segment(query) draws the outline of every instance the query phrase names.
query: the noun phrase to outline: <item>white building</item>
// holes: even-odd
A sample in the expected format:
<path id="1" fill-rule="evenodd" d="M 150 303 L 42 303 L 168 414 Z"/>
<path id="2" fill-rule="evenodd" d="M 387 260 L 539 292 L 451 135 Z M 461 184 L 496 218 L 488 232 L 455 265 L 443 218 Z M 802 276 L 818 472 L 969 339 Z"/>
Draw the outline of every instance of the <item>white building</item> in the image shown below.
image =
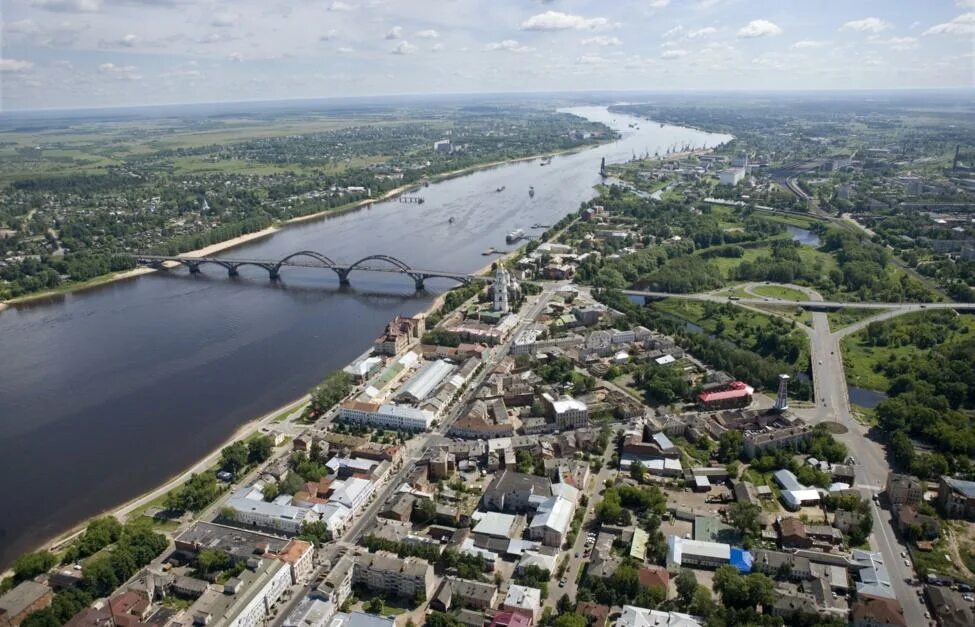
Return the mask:
<path id="1" fill-rule="evenodd" d="M 495 280 L 493 287 L 494 295 L 494 310 L 503 313 L 509 313 L 510 309 L 509 300 L 510 275 L 504 266 L 499 263 L 496 271 Z"/>
<path id="2" fill-rule="evenodd" d="M 588 408 L 586 404 L 567 395 L 560 396 L 558 400 L 554 399 L 548 392 L 542 395 L 543 400 L 549 407 L 551 412 L 560 428 L 570 428 L 583 427 L 588 425 Z"/>
<path id="3" fill-rule="evenodd" d="M 560 496 L 555 496 L 540 504 L 536 513 L 529 526 L 529 537 L 534 540 L 540 540 L 547 546 L 560 547 L 569 531 L 575 510 L 574 502 Z"/>
<path id="4" fill-rule="evenodd" d="M 509 588 L 502 605 L 502 609 L 509 611 L 523 611 L 529 613 L 533 616 L 534 620 L 538 620 L 541 610 L 541 591 L 536 588 L 512 584 Z"/>
<path id="5" fill-rule="evenodd" d="M 409 406 L 389 403 L 381 405 L 356 401 L 349 401 L 340 405 L 339 414 L 340 419 L 350 422 L 400 430 L 424 431 L 430 428 L 435 418 L 432 412 Z"/>
<path id="6" fill-rule="evenodd" d="M 232 495 L 228 501 L 228 507 L 234 510 L 234 521 L 245 525 L 280 531 L 289 534 L 298 534 L 304 521 L 313 522 L 318 520 L 318 514 L 308 508 L 304 508 L 292 505 L 290 496 L 283 495 L 274 501 L 269 503 L 265 501 L 260 485 L 244 487 Z"/>
<path id="7" fill-rule="evenodd" d="M 222 618 L 227 620 L 226 624 L 230 627 L 254 627 L 263 626 L 270 614 L 270 609 L 281 597 L 291 584 L 290 568 L 284 563 L 279 561 L 261 560 L 260 571 L 254 579 L 243 587 L 234 603 L 229 607 Z M 224 622 L 218 619 L 218 624 Z M 234 580 L 228 581 L 228 585 Z"/>
<path id="8" fill-rule="evenodd" d="M 433 147 L 434 150 L 439 153 L 449 153 L 451 150 L 451 143 L 449 139 L 445 139 L 434 142 Z"/>
<path id="9" fill-rule="evenodd" d="M 675 612 L 667 612 L 636 607 L 629 605 L 624 605 L 622 614 L 614 624 L 614 627 L 702 627 L 702 623 L 699 618 L 686 614 Z"/>
<path id="10" fill-rule="evenodd" d="M 350 509 L 353 514 L 358 513 L 372 495 L 375 487 L 373 482 L 366 479 L 353 477 L 343 480 L 337 480 L 331 484 L 332 492 L 329 501 L 338 503 Z"/>
<path id="11" fill-rule="evenodd" d="M 733 186 L 739 183 L 744 177 L 745 172 L 744 168 L 729 168 L 721 171 L 719 174 L 719 184 L 724 185 Z"/>

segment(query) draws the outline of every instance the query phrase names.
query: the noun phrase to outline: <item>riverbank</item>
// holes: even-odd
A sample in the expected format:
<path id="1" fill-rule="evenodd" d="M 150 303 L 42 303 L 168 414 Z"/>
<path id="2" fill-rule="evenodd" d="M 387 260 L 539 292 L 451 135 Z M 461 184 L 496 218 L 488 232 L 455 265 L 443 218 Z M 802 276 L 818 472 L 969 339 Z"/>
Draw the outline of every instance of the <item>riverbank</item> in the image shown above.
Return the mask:
<path id="1" fill-rule="evenodd" d="M 354 202 L 306 215 L 295 217 L 254 232 L 245 234 L 195 250 L 182 253 L 178 256 L 192 258 L 214 255 L 270 236 L 288 226 L 338 216 L 361 209 L 370 205 L 394 199 L 411 190 L 424 185 L 420 182 L 401 185 L 377 197 Z M 152 268 L 141 267 L 130 270 L 100 276 L 86 281 L 68 284 L 55 288 L 21 296 L 0 302 L 0 313 L 10 306 L 36 302 L 70 293 L 83 291 L 118 281 L 126 280 L 157 271 Z M 430 177 L 427 182 L 436 183 L 471 174 L 487 169 L 549 157 L 572 155 L 616 140 L 609 139 L 593 144 L 564 150 L 484 163 L 443 173 Z"/>

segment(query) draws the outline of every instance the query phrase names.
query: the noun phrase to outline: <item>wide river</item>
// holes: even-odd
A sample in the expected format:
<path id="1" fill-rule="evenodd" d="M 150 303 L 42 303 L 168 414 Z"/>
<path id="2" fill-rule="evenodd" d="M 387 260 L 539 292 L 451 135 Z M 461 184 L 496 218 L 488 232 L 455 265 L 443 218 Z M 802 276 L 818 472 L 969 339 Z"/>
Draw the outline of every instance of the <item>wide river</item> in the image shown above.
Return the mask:
<path id="1" fill-rule="evenodd" d="M 350 288 L 340 288 L 332 271 L 286 268 L 279 283 L 270 283 L 264 270 L 243 267 L 240 278 L 230 279 L 222 268 L 206 266 L 203 274 L 157 273 L 0 312 L 0 566 L 88 517 L 114 507 L 164 482 L 214 449 L 241 425 L 298 397 L 326 375 L 360 354 L 394 314 L 411 315 L 429 306 L 433 293 L 414 293 L 411 279 L 399 274 L 352 273 Z M 384 202 L 363 210 L 287 228 L 266 239 L 223 252 L 223 257 L 278 258 L 300 250 L 315 250 L 339 260 L 354 260 L 370 254 L 390 254 L 418 267 L 469 273 L 492 261 L 480 253 L 492 246 L 505 249 L 505 234 L 513 229 L 553 223 L 593 196 L 601 157 L 613 163 L 678 144 L 715 146 L 729 137 L 612 114 L 602 107 L 576 107 L 566 111 L 610 125 L 623 133 L 620 141 L 557 158 L 542 168 L 537 161 L 504 165 L 422 188 L 425 204 Z M 434 293 L 449 288 L 449 281 L 430 280 L 427 289 Z"/>

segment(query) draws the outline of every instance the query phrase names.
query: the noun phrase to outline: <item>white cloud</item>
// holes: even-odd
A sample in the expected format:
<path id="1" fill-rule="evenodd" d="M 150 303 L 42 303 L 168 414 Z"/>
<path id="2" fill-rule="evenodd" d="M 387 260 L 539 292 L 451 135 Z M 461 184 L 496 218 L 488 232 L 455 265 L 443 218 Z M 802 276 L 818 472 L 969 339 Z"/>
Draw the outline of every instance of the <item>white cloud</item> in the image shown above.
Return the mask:
<path id="1" fill-rule="evenodd" d="M 595 36 L 581 40 L 581 45 L 610 46 L 618 46 L 622 44 L 622 41 L 618 38 L 614 36 Z"/>
<path id="2" fill-rule="evenodd" d="M 392 40 L 401 39 L 403 32 L 403 28 L 399 26 L 394 26 L 385 34 L 384 38 L 387 40 Z"/>
<path id="3" fill-rule="evenodd" d="M 109 41 L 105 40 L 100 40 L 99 45 L 103 47 L 125 47 L 130 48 L 135 47 L 138 42 L 138 37 L 133 34 L 128 34 L 117 40 L 113 40 Z"/>
<path id="4" fill-rule="evenodd" d="M 709 36 L 716 33 L 717 29 L 713 27 L 706 27 L 696 30 L 688 31 L 686 37 L 689 39 L 696 39 Z"/>
<path id="5" fill-rule="evenodd" d="M 782 33 L 782 29 L 773 22 L 762 19 L 751 21 L 737 32 L 738 38 L 755 38 L 778 35 Z"/>
<path id="6" fill-rule="evenodd" d="M 110 62 L 99 64 L 98 69 L 100 73 L 107 75 L 118 80 L 133 81 L 141 80 L 142 76 L 137 73 L 137 67 L 130 65 L 121 66 Z"/>
<path id="7" fill-rule="evenodd" d="M 650 9 L 661 9 L 666 7 L 670 4 L 670 0 L 650 0 L 649 5 Z"/>
<path id="8" fill-rule="evenodd" d="M 487 43 L 484 47 L 484 50 L 489 51 L 529 52 L 532 51 L 532 48 L 520 44 L 515 40 L 508 39 L 500 41 Z"/>
<path id="9" fill-rule="evenodd" d="M 9 22 L 4 22 L 2 25 L 2 29 L 8 33 L 31 34 L 38 32 L 39 28 L 31 19 L 24 19 L 19 21 Z"/>
<path id="10" fill-rule="evenodd" d="M 892 37 L 887 39 L 883 39 L 874 36 L 870 38 L 870 43 L 878 45 L 888 45 L 892 50 L 901 51 L 914 49 L 918 47 L 918 39 L 914 37 Z"/>
<path id="11" fill-rule="evenodd" d="M 975 34 L 975 12 L 971 12 L 960 15 L 949 22 L 938 24 L 929 28 L 924 31 L 923 35 L 937 35 L 941 34 L 954 35 L 971 35 Z"/>
<path id="12" fill-rule="evenodd" d="M 407 41 L 402 41 L 390 52 L 397 55 L 406 55 L 414 53 L 417 49 L 416 46 L 411 44 Z"/>
<path id="13" fill-rule="evenodd" d="M 427 39 L 436 39 L 440 36 L 437 30 L 429 29 L 427 30 L 422 30 L 416 33 L 416 38 Z"/>
<path id="14" fill-rule="evenodd" d="M 23 72 L 30 69 L 35 65 L 29 61 L 10 58 L 0 58 L 0 72 L 5 73 L 12 73 Z"/>
<path id="15" fill-rule="evenodd" d="M 661 58 L 667 60 L 673 60 L 682 58 L 687 55 L 687 51 L 682 49 L 671 49 L 665 51 L 661 54 Z"/>
<path id="16" fill-rule="evenodd" d="M 328 11 L 335 12 L 347 12 L 352 11 L 355 7 L 351 4 L 337 0 L 328 7 Z"/>
<path id="17" fill-rule="evenodd" d="M 354 49 L 349 47 L 339 47 L 336 51 L 341 54 L 350 54 L 354 52 Z"/>
<path id="18" fill-rule="evenodd" d="M 879 18 L 873 17 L 870 17 L 859 20 L 849 21 L 843 24 L 839 30 L 851 30 L 861 32 L 866 32 L 879 33 L 891 27 L 891 24 Z"/>
<path id="19" fill-rule="evenodd" d="M 325 42 L 335 40 L 338 36 L 338 31 L 335 29 L 331 29 L 319 36 L 319 41 Z"/>
<path id="20" fill-rule="evenodd" d="M 801 40 L 794 43 L 792 47 L 796 49 L 804 49 L 819 48 L 824 47 L 830 44 L 830 41 L 818 40 Z"/>
<path id="21" fill-rule="evenodd" d="M 442 51 L 444 48 L 444 44 L 440 43 L 436 43 L 431 47 L 431 51 L 436 52 Z"/>
<path id="22" fill-rule="evenodd" d="M 666 31 L 661 35 L 663 39 L 668 39 L 676 37 L 684 33 L 684 29 L 682 25 L 678 25 Z"/>
<path id="23" fill-rule="evenodd" d="M 521 23 L 520 30 L 547 31 L 570 30 L 593 30 L 611 27 L 610 21 L 603 17 L 587 18 L 581 16 L 568 14 L 556 11 L 548 11 L 534 16 Z"/>
<path id="24" fill-rule="evenodd" d="M 956 5 L 962 8 L 970 8 L 975 9 L 975 0 L 956 0 Z"/>
<path id="25" fill-rule="evenodd" d="M 102 0 L 32 0 L 31 4 L 36 7 L 46 10 L 56 12 L 70 12 L 75 13 L 96 12 L 101 8 Z"/>
<path id="26" fill-rule="evenodd" d="M 239 20 L 239 15 L 231 13 L 219 13 L 214 15 L 210 22 L 211 26 L 219 28 L 227 28 L 236 26 Z"/>

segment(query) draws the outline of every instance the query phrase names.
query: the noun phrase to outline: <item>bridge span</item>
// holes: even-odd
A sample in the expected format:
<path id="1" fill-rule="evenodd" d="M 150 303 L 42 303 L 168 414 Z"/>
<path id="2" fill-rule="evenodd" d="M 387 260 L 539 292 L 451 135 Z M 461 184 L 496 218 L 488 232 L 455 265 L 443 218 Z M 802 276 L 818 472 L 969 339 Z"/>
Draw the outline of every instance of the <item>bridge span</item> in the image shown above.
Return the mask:
<path id="1" fill-rule="evenodd" d="M 952 309 L 962 311 L 975 311 L 975 303 L 927 302 L 893 302 L 887 303 L 875 302 L 817 301 L 811 300 L 797 301 L 774 298 L 754 298 L 729 296 L 710 293 L 675 293 L 634 290 L 621 290 L 624 295 L 643 297 L 650 299 L 675 298 L 679 299 L 750 305 L 781 305 L 796 306 L 812 311 L 826 311 L 847 308 L 890 310 L 899 309 L 903 310 Z"/>
<path id="2" fill-rule="evenodd" d="M 341 285 L 350 285 L 349 274 L 354 270 L 405 274 L 414 280 L 417 291 L 424 289 L 425 280 L 433 278 L 443 278 L 452 280 L 465 285 L 475 281 L 493 282 L 493 277 L 446 271 L 415 268 L 397 258 L 384 254 L 370 255 L 351 263 L 340 262 L 314 251 L 298 251 L 279 260 L 211 257 L 192 257 L 140 254 L 131 255 L 137 264 L 158 269 L 168 269 L 175 264 L 187 267 L 191 273 L 201 273 L 201 266 L 209 264 L 224 267 L 230 276 L 237 276 L 241 266 L 252 266 L 259 267 L 267 271 L 271 280 L 278 280 L 283 267 L 299 267 L 331 270 L 337 274 Z"/>

